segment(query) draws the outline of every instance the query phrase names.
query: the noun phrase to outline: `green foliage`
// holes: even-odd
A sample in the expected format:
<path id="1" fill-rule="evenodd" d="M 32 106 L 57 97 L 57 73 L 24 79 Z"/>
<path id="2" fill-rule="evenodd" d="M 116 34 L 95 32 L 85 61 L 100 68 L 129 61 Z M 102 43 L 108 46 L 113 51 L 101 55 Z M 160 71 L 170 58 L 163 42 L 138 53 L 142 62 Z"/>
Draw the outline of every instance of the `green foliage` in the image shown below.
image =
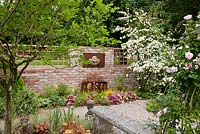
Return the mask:
<path id="1" fill-rule="evenodd" d="M 155 113 L 159 111 L 159 107 L 157 103 L 153 98 L 151 101 L 147 102 L 146 107 L 147 111 Z"/>
<path id="2" fill-rule="evenodd" d="M 110 102 L 104 92 L 95 92 L 94 97 L 95 104 L 108 105 L 110 104 Z"/>
<path id="3" fill-rule="evenodd" d="M 63 123 L 62 112 L 59 108 L 57 108 L 53 110 L 50 114 L 49 119 L 49 123 L 51 127 L 53 130 L 54 131 L 58 131 L 62 124 Z"/>
<path id="4" fill-rule="evenodd" d="M 52 95 L 46 98 L 40 97 L 39 102 L 39 106 L 42 108 L 51 108 L 59 106 L 64 106 L 65 104 L 65 97 L 56 95 Z"/>
<path id="5" fill-rule="evenodd" d="M 19 90 L 23 90 L 24 86 L 24 82 L 22 78 L 20 78 L 15 84 L 13 88 L 13 91 L 14 93 L 18 91 Z"/>
<path id="6" fill-rule="evenodd" d="M 76 93 L 76 97 L 75 101 L 74 106 L 80 106 L 85 105 L 88 99 L 88 93 L 86 92 L 78 92 Z"/>
<path id="7" fill-rule="evenodd" d="M 40 107 L 49 107 L 64 106 L 65 104 L 65 97 L 69 94 L 73 93 L 73 92 L 67 85 L 60 83 L 62 84 L 59 84 L 57 88 L 55 86 L 51 85 L 47 85 L 44 87 L 44 91 L 41 97 L 40 98 Z"/>
<path id="8" fill-rule="evenodd" d="M 30 90 L 32 89 L 23 88 L 25 89 L 21 90 L 17 91 L 17 92 L 13 98 L 14 107 L 16 115 L 18 116 L 23 115 L 27 115 L 36 113 L 38 110 L 38 98 L 37 94 L 33 91 Z"/>
<path id="9" fill-rule="evenodd" d="M 125 86 L 126 79 L 125 81 L 125 76 L 123 75 L 121 75 L 119 76 L 115 79 L 114 78 L 114 83 L 117 90 L 121 91 L 125 91 L 129 89 Z"/>
<path id="10" fill-rule="evenodd" d="M 43 88 L 44 91 L 42 95 L 42 97 L 46 98 L 50 98 L 48 97 L 52 96 L 56 94 L 56 91 L 55 86 L 51 85 L 45 85 L 44 90 Z"/>
<path id="11" fill-rule="evenodd" d="M 60 106 L 64 106 L 65 104 L 65 97 L 61 97 L 57 95 L 53 95 L 49 97 L 49 99 L 51 102 L 51 106 L 53 107 Z"/>
<path id="12" fill-rule="evenodd" d="M 86 5 L 84 1 L 84 4 L 80 5 L 80 9 L 78 14 L 77 12 L 77 16 L 76 21 L 71 24 L 70 28 L 71 36 L 70 40 L 75 43 L 79 45 L 110 45 L 115 44 L 120 41 L 114 40 L 116 39 L 109 38 L 109 33 L 104 23 L 105 21 L 110 15 L 112 13 L 117 9 L 113 8 L 111 4 L 107 4 L 107 5 L 102 3 L 102 0 L 91 0 L 86 3 Z"/>
<path id="13" fill-rule="evenodd" d="M 74 91 L 69 87 L 65 84 L 63 83 L 61 83 L 57 86 L 56 91 L 56 95 L 61 96 L 66 96 L 72 94 L 73 94 Z"/>
<path id="14" fill-rule="evenodd" d="M 191 15 L 196 16 L 198 11 L 200 7 L 200 1 L 198 0 L 175 0 L 177 1 L 171 0 L 167 0 L 163 1 L 159 0 L 160 1 L 154 1 L 149 9 L 152 14 L 160 19 L 158 23 L 160 24 L 160 28 L 164 29 L 165 32 L 172 31 L 175 38 L 179 38 L 184 31 L 184 27 L 182 25 L 183 22 L 182 21 L 183 17 L 188 14 L 193 14 Z"/>
<path id="15" fill-rule="evenodd" d="M 40 97 L 39 100 L 39 107 L 42 108 L 44 107 L 45 109 L 45 107 L 50 108 L 52 105 L 52 100 L 48 98 L 44 98 Z"/>
<path id="16" fill-rule="evenodd" d="M 139 89 L 134 89 L 134 92 L 140 97 L 144 99 L 152 99 L 157 95 L 157 91 L 148 90 L 144 91 L 143 91 Z"/>
<path id="17" fill-rule="evenodd" d="M 57 108 L 53 109 L 49 115 L 49 121 L 50 127 L 51 127 L 53 131 L 57 131 L 62 127 L 63 123 L 65 123 L 69 121 L 76 121 L 78 120 L 75 114 L 74 113 L 73 109 L 70 107 L 68 107 L 67 110 L 61 108 Z"/>

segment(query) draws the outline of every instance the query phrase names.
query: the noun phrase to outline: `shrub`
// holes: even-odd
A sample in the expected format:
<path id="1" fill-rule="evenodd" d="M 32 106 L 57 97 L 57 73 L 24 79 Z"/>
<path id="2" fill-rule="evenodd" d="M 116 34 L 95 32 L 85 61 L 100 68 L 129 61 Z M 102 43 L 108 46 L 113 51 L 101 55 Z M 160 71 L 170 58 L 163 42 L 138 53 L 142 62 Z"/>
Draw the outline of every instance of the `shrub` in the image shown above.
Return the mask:
<path id="1" fill-rule="evenodd" d="M 46 98 L 50 98 L 49 97 L 56 94 L 56 90 L 54 86 L 52 85 L 45 85 L 44 90 L 42 97 Z"/>
<path id="2" fill-rule="evenodd" d="M 159 111 L 159 107 L 158 104 L 154 98 L 153 100 L 152 100 L 148 102 L 147 103 L 146 105 L 147 111 L 155 113 Z"/>
<path id="3" fill-rule="evenodd" d="M 56 89 L 56 94 L 59 96 L 66 96 L 72 94 L 73 94 L 73 90 L 66 85 L 67 84 L 60 83 Z"/>
<path id="4" fill-rule="evenodd" d="M 48 98 L 51 102 L 51 106 L 53 107 L 60 106 L 64 106 L 65 104 L 65 97 L 63 97 L 56 95 L 52 95 Z"/>
<path id="5" fill-rule="evenodd" d="M 42 108 L 47 107 L 51 107 L 52 105 L 52 100 L 51 100 L 48 98 L 40 98 L 39 101 L 39 107 Z"/>
<path id="6" fill-rule="evenodd" d="M 125 81 L 126 83 L 124 75 L 120 75 L 122 76 L 117 76 L 119 77 L 114 80 L 115 87 L 116 85 L 117 90 L 122 91 L 126 91 L 128 89 L 125 85 Z"/>
<path id="7" fill-rule="evenodd" d="M 85 105 L 88 99 L 88 93 L 84 92 L 77 92 L 76 97 L 76 99 L 74 105 L 76 106 L 80 106 Z"/>
<path id="8" fill-rule="evenodd" d="M 38 110 L 39 105 L 38 101 L 38 97 L 36 93 L 30 89 L 24 88 L 23 90 L 19 90 L 16 94 L 17 95 L 13 96 L 13 101 L 16 115 L 18 116 L 21 115 L 27 115 L 36 113 Z"/>

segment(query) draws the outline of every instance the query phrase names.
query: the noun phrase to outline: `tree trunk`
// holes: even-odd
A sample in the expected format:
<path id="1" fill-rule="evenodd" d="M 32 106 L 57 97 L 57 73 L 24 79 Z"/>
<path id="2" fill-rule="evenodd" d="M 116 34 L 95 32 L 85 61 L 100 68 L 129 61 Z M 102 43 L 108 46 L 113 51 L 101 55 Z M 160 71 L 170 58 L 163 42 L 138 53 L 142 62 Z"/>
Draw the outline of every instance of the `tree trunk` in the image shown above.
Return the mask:
<path id="1" fill-rule="evenodd" d="M 4 134 L 11 134 L 12 126 L 12 119 L 11 104 L 11 96 L 12 86 L 8 87 L 10 86 L 6 86 L 5 95 L 5 123 L 4 130 Z"/>

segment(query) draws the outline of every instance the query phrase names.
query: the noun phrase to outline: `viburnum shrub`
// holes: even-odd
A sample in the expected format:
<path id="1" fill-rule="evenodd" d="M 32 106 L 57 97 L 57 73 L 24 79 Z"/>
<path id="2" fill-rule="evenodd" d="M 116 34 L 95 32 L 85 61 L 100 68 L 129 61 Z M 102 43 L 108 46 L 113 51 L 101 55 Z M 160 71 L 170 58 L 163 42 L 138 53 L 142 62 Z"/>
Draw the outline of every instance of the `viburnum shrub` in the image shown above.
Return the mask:
<path id="1" fill-rule="evenodd" d="M 157 97 L 156 100 L 157 105 L 161 111 L 158 111 L 156 115 L 158 118 L 157 123 L 154 124 L 154 128 L 158 131 L 163 134 L 167 133 L 172 134 L 172 133 L 191 134 L 196 134 L 200 133 L 200 19 L 200 15 L 198 16 L 196 21 L 192 20 L 192 15 L 188 15 L 184 17 L 185 25 L 185 31 L 180 39 L 179 44 L 172 47 L 173 51 L 172 59 L 171 59 L 165 64 L 169 67 L 166 68 L 166 78 L 170 78 L 170 82 L 168 83 L 167 90 L 166 94 L 162 96 Z"/>
<path id="2" fill-rule="evenodd" d="M 124 12 L 120 12 L 125 16 L 118 19 L 124 20 L 126 23 L 124 27 L 117 26 L 115 30 L 116 31 L 122 31 L 120 32 L 126 35 L 120 38 L 125 39 L 123 38 L 128 39 L 128 41 L 122 44 L 122 48 L 126 50 L 127 52 L 127 58 L 131 59 L 133 61 L 129 66 L 129 67 L 132 71 L 137 73 L 137 78 L 139 85 L 140 90 L 145 90 L 149 88 L 153 89 L 154 84 L 157 79 L 157 74 L 159 74 L 161 70 L 163 70 L 164 65 L 165 61 L 165 56 L 166 52 L 170 52 L 168 48 L 167 41 L 172 41 L 172 39 L 162 33 L 162 31 L 153 23 L 155 19 L 142 10 L 139 10 L 134 12 L 134 16 Z"/>

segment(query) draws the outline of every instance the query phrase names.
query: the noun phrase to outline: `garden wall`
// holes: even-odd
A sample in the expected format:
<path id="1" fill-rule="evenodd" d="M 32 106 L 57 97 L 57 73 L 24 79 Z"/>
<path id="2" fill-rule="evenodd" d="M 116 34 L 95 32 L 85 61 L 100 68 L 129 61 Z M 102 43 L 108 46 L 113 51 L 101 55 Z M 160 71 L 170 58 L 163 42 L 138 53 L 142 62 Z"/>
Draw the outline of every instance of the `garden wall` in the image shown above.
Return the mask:
<path id="1" fill-rule="evenodd" d="M 82 53 L 92 53 L 96 54 L 99 53 L 103 53 L 105 57 L 105 63 L 103 67 L 85 67 L 81 65 L 75 65 L 77 58 L 74 58 L 70 59 L 72 64 L 70 67 L 63 68 L 60 66 L 55 67 L 47 66 L 29 66 L 24 72 L 22 76 L 23 79 L 26 85 L 27 86 L 38 92 L 42 93 L 42 90 L 44 86 L 48 84 L 52 85 L 56 85 L 60 83 L 64 83 L 68 85 L 70 87 L 74 89 L 80 90 L 81 88 L 81 83 L 84 81 L 103 81 L 107 82 L 107 88 L 114 88 L 117 86 L 114 82 L 114 80 L 118 78 L 121 74 L 125 76 L 126 83 L 125 81 L 125 86 L 131 89 L 137 85 L 135 81 L 133 81 L 133 73 L 128 74 L 127 65 L 115 65 L 114 62 L 114 48 L 108 47 L 110 48 L 103 48 L 85 47 L 81 47 L 76 50 L 69 53 L 71 55 L 78 55 Z"/>

